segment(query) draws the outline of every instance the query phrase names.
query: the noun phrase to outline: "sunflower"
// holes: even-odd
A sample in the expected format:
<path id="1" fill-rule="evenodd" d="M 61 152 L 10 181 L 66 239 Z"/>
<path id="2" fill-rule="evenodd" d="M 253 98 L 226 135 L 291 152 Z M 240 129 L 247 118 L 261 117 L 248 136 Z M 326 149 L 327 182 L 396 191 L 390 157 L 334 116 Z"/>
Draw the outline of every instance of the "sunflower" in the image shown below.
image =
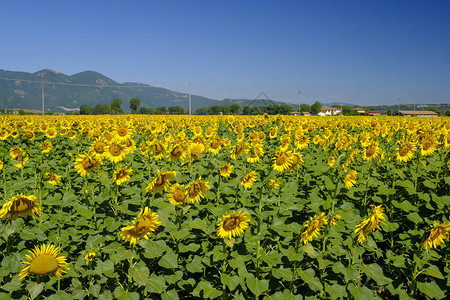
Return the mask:
<path id="1" fill-rule="evenodd" d="M 276 138 L 277 136 L 278 131 L 278 127 L 271 127 L 269 133 L 269 138 L 272 139 Z"/>
<path id="2" fill-rule="evenodd" d="M 373 142 L 370 144 L 364 149 L 363 154 L 363 159 L 368 161 L 376 159 L 382 152 L 381 148 L 378 146 L 378 142 Z"/>
<path id="3" fill-rule="evenodd" d="M 254 163 L 258 162 L 263 155 L 264 155 L 264 151 L 262 145 L 258 143 L 254 142 L 251 146 L 248 152 L 248 156 L 246 161 L 250 163 Z"/>
<path id="4" fill-rule="evenodd" d="M 222 148 L 222 142 L 220 138 L 218 137 L 216 137 L 210 142 L 208 146 L 208 150 L 206 150 L 214 155 L 217 155 L 220 151 Z"/>
<path id="5" fill-rule="evenodd" d="M 55 276 L 61 278 L 63 274 L 67 272 L 68 268 L 68 264 L 64 256 L 58 256 L 59 248 L 54 245 L 47 245 L 43 244 L 40 246 L 35 246 L 34 250 L 30 251 L 29 255 L 24 256 L 27 261 L 22 262 L 28 265 L 20 272 L 19 276 L 20 280 L 24 280 L 26 276 L 31 275 L 36 275 L 40 276 L 44 275 Z"/>
<path id="6" fill-rule="evenodd" d="M 229 164 L 231 163 L 226 163 L 219 167 L 219 172 L 221 177 L 228 178 L 231 174 L 233 170 L 233 165 Z"/>
<path id="7" fill-rule="evenodd" d="M 379 206 L 371 205 L 373 207 L 373 211 L 371 216 L 366 219 L 356 226 L 356 230 L 354 231 L 358 236 L 358 242 L 362 244 L 366 238 L 367 238 L 368 234 L 377 229 L 381 229 L 379 225 L 383 221 L 385 220 L 385 217 L 383 213 L 384 212 L 384 208 L 380 204 Z"/>
<path id="8" fill-rule="evenodd" d="M 129 241 L 131 245 L 136 244 L 139 239 L 143 238 L 148 239 L 148 235 L 154 232 L 161 224 L 156 213 L 151 212 L 151 208 L 146 207 L 141 210 L 137 218 L 133 222 L 130 226 L 124 227 L 120 229 L 119 235 L 125 242 Z"/>
<path id="9" fill-rule="evenodd" d="M 257 174 L 256 171 L 252 171 L 244 176 L 241 181 L 241 185 L 246 189 L 247 189 L 251 188 L 253 184 L 256 180 L 256 179 Z"/>
<path id="10" fill-rule="evenodd" d="M 422 247 L 426 249 L 429 247 L 431 248 L 435 248 L 444 242 L 444 239 L 448 238 L 449 233 L 450 229 L 450 222 L 445 224 L 439 224 L 438 225 L 436 221 L 434 221 L 434 225 L 430 232 L 429 236 L 426 238 L 422 244 Z"/>
<path id="11" fill-rule="evenodd" d="M 293 165 L 293 161 L 294 159 L 291 155 L 290 151 L 282 152 L 283 151 L 278 151 L 273 159 L 273 161 L 272 168 L 280 173 L 281 173 L 287 170 Z"/>
<path id="12" fill-rule="evenodd" d="M 339 220 L 341 219 L 341 215 L 338 214 L 334 216 L 330 219 L 330 225 L 336 225 Z"/>
<path id="13" fill-rule="evenodd" d="M 344 183 L 347 188 L 349 188 L 353 187 L 356 183 L 357 176 L 357 172 L 356 170 L 352 170 L 346 175 L 344 179 Z"/>
<path id="14" fill-rule="evenodd" d="M 429 138 L 425 138 L 421 143 L 420 148 L 420 152 L 422 156 L 427 156 L 435 152 L 436 148 L 436 144 L 433 139 Z"/>
<path id="15" fill-rule="evenodd" d="M 117 163 L 121 161 L 125 158 L 126 154 L 124 145 L 120 144 L 116 142 L 113 142 L 107 146 L 106 147 L 104 154 L 105 158 L 114 163 Z"/>
<path id="16" fill-rule="evenodd" d="M 94 141 L 94 142 L 91 146 L 89 152 L 91 156 L 97 159 L 100 159 L 104 157 L 107 144 L 103 139 L 98 139 Z"/>
<path id="17" fill-rule="evenodd" d="M 270 179 L 269 184 L 270 187 L 274 189 L 278 189 L 280 185 L 281 184 L 274 179 Z"/>
<path id="18" fill-rule="evenodd" d="M 217 235 L 221 238 L 226 238 L 230 239 L 243 233 L 248 226 L 250 219 L 250 215 L 246 212 L 240 211 L 236 212 L 234 210 L 231 215 L 227 213 L 220 219 L 219 218 L 220 223 L 219 223 L 217 231 Z"/>
<path id="19" fill-rule="evenodd" d="M 153 156 L 154 161 L 155 160 L 159 160 L 163 159 L 166 152 L 167 147 L 167 143 L 163 141 L 159 142 L 156 142 L 152 143 L 149 145 L 149 149 Z"/>
<path id="20" fill-rule="evenodd" d="M 333 157 L 329 157 L 327 162 L 330 167 L 332 167 L 333 166 L 335 162 L 335 158 Z"/>
<path id="21" fill-rule="evenodd" d="M 6 219 L 11 220 L 17 219 L 18 216 L 25 218 L 32 216 L 41 212 L 40 204 L 36 196 L 30 195 L 29 196 L 21 195 L 12 197 L 8 202 L 3 205 L 0 211 L 0 218 L 4 220 Z"/>
<path id="22" fill-rule="evenodd" d="M 86 265 L 89 265 L 90 262 L 93 261 L 94 257 L 95 259 L 96 253 L 92 251 L 90 252 L 88 252 L 85 256 L 84 258 L 86 262 Z"/>
<path id="23" fill-rule="evenodd" d="M 176 143 L 172 145 L 168 153 L 168 157 L 167 157 L 169 161 L 182 160 L 186 157 L 187 152 L 184 145 L 180 143 Z"/>
<path id="24" fill-rule="evenodd" d="M 0 160 L 0 170 L 2 170 L 4 166 L 4 164 L 2 160 Z"/>
<path id="25" fill-rule="evenodd" d="M 411 143 L 412 142 L 404 141 L 397 149 L 396 148 L 397 152 L 396 160 L 406 162 L 410 160 L 413 156 L 416 149 L 416 148 L 415 144 Z"/>
<path id="26" fill-rule="evenodd" d="M 75 160 L 75 168 L 78 174 L 82 176 L 86 176 L 93 171 L 94 171 L 100 167 L 102 163 L 101 160 L 93 158 L 86 153 L 82 154 L 80 154 Z"/>
<path id="27" fill-rule="evenodd" d="M 309 222 L 304 226 L 307 228 L 302 234 L 302 238 L 301 236 L 300 242 L 302 242 L 305 244 L 312 241 L 314 237 L 318 237 L 321 228 L 328 223 L 326 214 L 322 212 L 323 213 L 321 213 L 317 215 Z"/>
<path id="28" fill-rule="evenodd" d="M 49 183 L 56 186 L 57 185 L 58 185 L 61 179 L 61 176 L 54 173 L 46 172 L 44 175 L 44 177 L 47 181 Z"/>
<path id="29" fill-rule="evenodd" d="M 301 150 L 307 147 L 309 143 L 309 137 L 308 137 L 304 135 L 301 135 L 296 138 L 296 143 L 295 143 L 297 148 Z"/>
<path id="30" fill-rule="evenodd" d="M 189 184 L 186 189 L 186 202 L 191 203 L 200 202 L 202 198 L 204 198 L 206 193 L 210 188 L 208 185 L 208 181 L 204 180 L 200 177 L 197 181 L 189 183 Z"/>
<path id="31" fill-rule="evenodd" d="M 294 170 L 298 168 L 302 165 L 304 164 L 303 155 L 300 153 L 295 149 L 290 153 L 290 155 L 293 159 L 292 162 L 292 166 L 290 166 L 289 170 Z"/>
<path id="32" fill-rule="evenodd" d="M 198 159 L 198 156 L 204 152 L 205 150 L 205 146 L 201 143 L 191 143 L 189 147 L 189 157 L 192 159 Z"/>
<path id="33" fill-rule="evenodd" d="M 186 193 L 182 186 L 177 183 L 171 187 L 171 189 L 168 194 L 168 200 L 171 204 L 175 205 L 179 205 L 183 203 L 186 203 Z"/>
<path id="34" fill-rule="evenodd" d="M 146 188 L 146 192 L 156 193 L 167 190 L 165 189 L 170 186 L 170 181 L 174 179 L 176 175 L 176 171 L 164 171 L 158 170 L 158 174 L 157 175 L 154 179 Z"/>
<path id="35" fill-rule="evenodd" d="M 129 180 L 133 170 L 130 168 L 129 168 L 121 166 L 117 168 L 113 174 L 113 180 L 118 186 L 125 182 Z"/>
<path id="36" fill-rule="evenodd" d="M 53 146 L 50 142 L 46 141 L 42 142 L 39 146 L 42 150 L 41 151 L 41 153 L 48 153 L 52 150 Z"/>
<path id="37" fill-rule="evenodd" d="M 114 138 L 119 141 L 124 141 L 132 137 L 133 133 L 132 129 L 131 131 L 127 126 L 120 126 L 116 128 L 113 133 L 114 133 Z"/>
<path id="38" fill-rule="evenodd" d="M 242 153 L 246 151 L 247 147 L 247 143 L 242 141 L 239 141 L 233 148 L 230 153 L 230 158 L 234 160 L 240 157 Z"/>

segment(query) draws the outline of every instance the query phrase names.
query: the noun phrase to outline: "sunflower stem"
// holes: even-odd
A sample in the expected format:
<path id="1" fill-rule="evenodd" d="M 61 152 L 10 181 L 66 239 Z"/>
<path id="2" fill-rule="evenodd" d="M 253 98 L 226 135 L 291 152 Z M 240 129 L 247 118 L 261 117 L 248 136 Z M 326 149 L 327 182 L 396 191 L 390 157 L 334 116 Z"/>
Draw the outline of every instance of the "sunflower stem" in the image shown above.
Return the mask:
<path id="1" fill-rule="evenodd" d="M 219 204 L 220 194 L 220 187 L 221 177 L 219 172 L 218 177 L 217 184 L 216 199 L 216 204 Z"/>

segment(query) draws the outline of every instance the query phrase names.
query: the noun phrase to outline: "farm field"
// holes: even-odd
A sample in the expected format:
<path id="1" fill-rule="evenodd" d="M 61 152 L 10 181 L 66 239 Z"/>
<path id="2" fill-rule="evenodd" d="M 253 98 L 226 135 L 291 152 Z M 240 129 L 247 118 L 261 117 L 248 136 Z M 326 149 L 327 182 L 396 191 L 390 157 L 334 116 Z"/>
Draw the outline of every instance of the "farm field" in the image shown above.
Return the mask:
<path id="1" fill-rule="evenodd" d="M 228 116 L 122 116 L 0 116 L 0 299 L 206 299 L 373 299 L 444 299 L 450 292 L 450 257 L 449 242 L 450 220 L 450 120 L 445 118 L 353 117 Z"/>

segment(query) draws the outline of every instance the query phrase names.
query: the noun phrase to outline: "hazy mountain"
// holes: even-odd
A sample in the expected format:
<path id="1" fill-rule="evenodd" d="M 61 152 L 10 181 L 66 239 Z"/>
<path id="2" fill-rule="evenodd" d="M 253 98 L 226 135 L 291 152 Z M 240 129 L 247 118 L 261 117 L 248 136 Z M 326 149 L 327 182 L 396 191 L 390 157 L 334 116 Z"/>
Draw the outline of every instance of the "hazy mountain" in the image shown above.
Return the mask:
<path id="1" fill-rule="evenodd" d="M 339 102 L 332 102 L 330 103 L 322 103 L 322 106 L 326 106 L 341 105 L 341 103 Z M 357 106 L 357 105 L 344 102 L 343 101 L 342 106 Z"/>
<path id="2" fill-rule="evenodd" d="M 252 107 L 254 106 L 258 106 L 279 105 L 289 105 L 294 106 L 294 104 L 277 101 L 268 99 L 256 99 L 252 100 L 248 99 L 223 99 L 225 100 L 218 101 L 208 106 L 210 106 L 214 105 L 221 106 L 237 104 L 241 106 L 241 107 L 248 106 Z"/>
<path id="3" fill-rule="evenodd" d="M 121 84 L 99 73 L 92 71 L 85 71 L 70 76 L 48 69 L 32 73 L 9 71 L 0 69 L 0 108 L 41 109 L 42 105 L 41 75 L 44 75 L 44 97 L 46 110 L 58 111 L 61 107 L 68 108 L 77 108 L 81 105 L 85 104 L 92 106 L 99 104 L 110 104 L 113 99 L 118 98 L 122 99 L 122 107 L 125 111 L 129 111 L 129 99 L 138 97 L 141 101 L 141 106 L 150 107 L 166 106 L 166 107 L 178 105 L 186 109 L 189 107 L 188 94 L 173 91 L 140 83 L 125 83 Z M 213 105 L 217 100 L 195 95 L 191 95 L 192 109 Z"/>

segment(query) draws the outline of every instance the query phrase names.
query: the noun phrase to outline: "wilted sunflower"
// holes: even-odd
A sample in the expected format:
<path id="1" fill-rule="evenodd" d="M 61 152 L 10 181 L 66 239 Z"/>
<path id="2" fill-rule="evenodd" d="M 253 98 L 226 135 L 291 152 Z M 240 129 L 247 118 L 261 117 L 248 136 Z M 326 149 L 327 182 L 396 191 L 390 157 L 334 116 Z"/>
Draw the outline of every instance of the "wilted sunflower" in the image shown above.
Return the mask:
<path id="1" fill-rule="evenodd" d="M 20 280 L 24 280 L 26 276 L 31 275 L 36 275 L 40 276 L 44 275 L 55 276 L 61 278 L 63 274 L 67 272 L 68 268 L 68 264 L 64 256 L 58 256 L 59 248 L 54 245 L 47 245 L 42 244 L 41 246 L 35 246 L 34 250 L 29 250 L 30 254 L 25 256 L 26 261 L 22 262 L 29 265 L 21 271 L 19 275 Z"/>
<path id="2" fill-rule="evenodd" d="M 184 145 L 180 143 L 177 143 L 172 145 L 168 153 L 168 157 L 167 157 L 169 161 L 182 160 L 186 157 L 187 152 Z"/>
<path id="3" fill-rule="evenodd" d="M 366 238 L 367 238 L 368 234 L 377 229 L 381 229 L 379 225 L 381 223 L 385 220 L 385 217 L 383 213 L 384 212 L 384 208 L 380 204 L 379 206 L 371 205 L 373 207 L 373 211 L 371 216 L 366 219 L 356 226 L 356 230 L 354 231 L 358 236 L 358 242 L 362 244 Z"/>
<path id="4" fill-rule="evenodd" d="M 397 152 L 396 160 L 400 161 L 405 162 L 409 161 L 413 156 L 416 149 L 416 148 L 415 144 L 411 143 L 412 142 L 405 141 L 397 149 L 396 148 Z"/>
<path id="5" fill-rule="evenodd" d="M 356 170 L 352 170 L 346 175 L 344 179 L 344 183 L 347 188 L 349 188 L 353 187 L 356 183 L 357 176 L 357 172 Z"/>
<path id="6" fill-rule="evenodd" d="M 204 198 L 206 193 L 210 188 L 208 185 L 208 181 L 204 180 L 200 177 L 197 181 L 189 183 L 189 184 L 186 189 L 186 202 L 191 203 L 200 202 L 202 198 Z"/>
<path id="7" fill-rule="evenodd" d="M 161 224 L 156 213 L 152 213 L 150 208 L 146 207 L 142 210 L 141 210 L 138 216 L 130 226 L 125 227 L 121 228 L 119 235 L 125 242 L 129 241 L 131 245 L 135 244 L 142 238 L 148 239 L 148 235 L 154 232 Z"/>
<path id="8" fill-rule="evenodd" d="M 296 150 L 294 149 L 291 153 L 290 151 L 290 155 L 292 158 L 292 164 L 289 169 L 292 170 L 294 170 L 298 168 L 302 165 L 304 164 L 303 155 Z"/>
<path id="9" fill-rule="evenodd" d="M 168 200 L 171 204 L 175 205 L 179 205 L 185 203 L 186 203 L 186 193 L 183 187 L 177 183 L 173 185 L 172 185 L 171 189 L 168 193 Z"/>
<path id="10" fill-rule="evenodd" d="M 26 152 L 24 151 L 19 147 L 14 147 L 10 149 L 9 153 L 14 166 L 20 169 L 21 168 L 25 166 L 28 162 L 29 158 Z"/>
<path id="11" fill-rule="evenodd" d="M 41 212 L 40 204 L 37 197 L 30 195 L 28 196 L 22 195 L 12 197 L 8 202 L 3 205 L 0 211 L 0 218 L 3 219 L 13 220 L 20 216 L 20 217 L 27 218 L 28 216 L 32 216 Z"/>
<path id="12" fill-rule="evenodd" d="M 341 219 L 341 215 L 338 214 L 334 216 L 330 219 L 330 225 L 336 225 L 339 220 Z"/>
<path id="13" fill-rule="evenodd" d="M 146 192 L 156 193 L 158 192 L 165 191 L 170 185 L 170 181 L 174 179 L 176 175 L 176 171 L 164 171 L 158 170 L 158 174 L 157 175 L 154 179 L 146 188 Z"/>
<path id="14" fill-rule="evenodd" d="M 436 221 L 434 221 L 434 225 L 430 232 L 429 236 L 428 236 L 422 244 L 422 247 L 426 249 L 429 247 L 432 248 L 437 248 L 440 244 L 444 242 L 444 239 L 448 238 L 449 233 L 450 229 L 450 222 L 445 224 L 439 224 L 438 225 Z"/>
<path id="15" fill-rule="evenodd" d="M 80 154 L 75 160 L 75 168 L 78 174 L 82 176 L 86 176 L 93 171 L 94 171 L 100 167 L 102 163 L 100 159 L 96 159 L 90 156 L 86 153 L 82 154 Z"/>
<path id="16" fill-rule="evenodd" d="M 242 155 L 242 153 L 246 151 L 247 147 L 247 143 L 242 141 L 241 141 L 237 143 L 230 152 L 230 155 L 231 159 L 235 159 L 234 160 L 238 158 Z"/>
<path id="17" fill-rule="evenodd" d="M 121 166 L 117 168 L 113 174 L 113 180 L 118 186 L 125 182 L 129 180 L 133 170 L 131 168 L 123 167 L 125 166 Z"/>
<path id="18" fill-rule="evenodd" d="M 321 228 L 328 223 L 326 214 L 322 212 L 314 217 L 309 223 L 304 226 L 307 228 L 302 234 L 302 238 L 301 236 L 300 242 L 302 242 L 305 244 L 312 241 L 314 237 L 318 237 Z"/>
<path id="19" fill-rule="evenodd" d="M 228 178 L 231 174 L 233 170 L 233 165 L 229 164 L 231 163 L 226 163 L 219 167 L 219 172 L 221 177 Z"/>
<path id="20" fill-rule="evenodd" d="M 255 163 L 259 161 L 260 159 L 264 154 L 264 152 L 262 144 L 254 142 L 253 142 L 249 150 L 248 151 L 248 156 L 246 161 L 250 163 Z"/>
<path id="21" fill-rule="evenodd" d="M 217 231 L 217 235 L 221 238 L 226 238 L 230 239 L 243 233 L 248 226 L 250 220 L 250 216 L 247 212 L 239 211 L 237 212 L 233 211 L 232 215 L 227 214 L 223 215 L 222 219 L 219 219 L 220 223 L 219 223 Z"/>
<path id="22" fill-rule="evenodd" d="M 278 151 L 273 159 L 273 161 L 272 168 L 280 173 L 281 173 L 287 170 L 292 166 L 293 162 L 293 158 L 291 155 L 290 151 L 282 152 L 283 151 Z"/>
<path id="23" fill-rule="evenodd" d="M 94 260 L 92 259 L 94 259 L 96 255 L 95 252 L 91 251 L 92 252 L 88 252 L 85 256 L 84 258 L 86 262 L 86 265 L 89 265 L 90 262 Z"/>
<path id="24" fill-rule="evenodd" d="M 112 143 L 106 146 L 104 154 L 105 158 L 114 163 L 118 163 L 124 159 L 126 155 L 125 146 L 116 142 L 112 142 Z"/>
<path id="25" fill-rule="evenodd" d="M 47 182 L 53 185 L 58 185 L 61 179 L 61 176 L 54 173 L 47 172 L 44 174 L 44 178 L 48 181 Z"/>
<path id="26" fill-rule="evenodd" d="M 256 171 L 252 171 L 243 177 L 241 181 L 241 185 L 246 189 L 247 189 L 251 188 L 255 181 L 256 181 L 256 177 L 257 175 Z"/>
<path id="27" fill-rule="evenodd" d="M 435 152 L 436 148 L 436 144 L 433 139 L 429 138 L 425 138 L 421 143 L 420 147 L 421 155 L 423 156 L 427 156 Z"/>

